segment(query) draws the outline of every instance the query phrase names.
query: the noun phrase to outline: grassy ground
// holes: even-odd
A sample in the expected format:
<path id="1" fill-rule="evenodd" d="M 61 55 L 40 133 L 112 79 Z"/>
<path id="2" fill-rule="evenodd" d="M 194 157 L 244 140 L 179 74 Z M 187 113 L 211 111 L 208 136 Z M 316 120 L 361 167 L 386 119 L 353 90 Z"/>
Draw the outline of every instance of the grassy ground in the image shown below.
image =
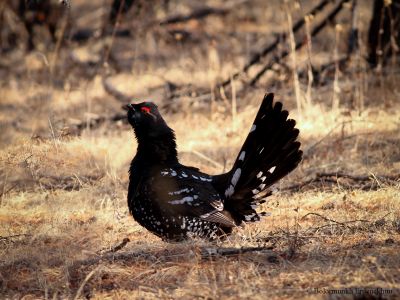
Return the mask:
<path id="1" fill-rule="evenodd" d="M 300 167 L 278 185 L 282 189 L 261 207 L 272 214 L 260 222 L 237 228 L 232 236 L 214 244 L 196 240 L 178 244 L 166 244 L 138 225 L 128 213 L 126 202 L 129 163 L 135 153 L 136 143 L 130 127 L 122 122 L 106 122 L 97 128 L 85 130 L 77 136 L 73 125 L 96 115 L 109 115 L 119 111 L 121 104 L 104 91 L 98 69 L 91 67 L 86 60 L 101 57 L 100 46 L 109 41 L 100 40 L 81 46 L 75 45 L 61 49 L 52 74 L 43 57 L 51 61 L 54 49 L 43 49 L 24 56 L 22 49 L 5 54 L 1 60 L 2 69 L 0 111 L 1 134 L 0 139 L 0 294 L 2 298 L 70 298 L 91 297 L 95 299 L 160 298 L 189 299 L 286 298 L 333 299 L 345 289 L 361 294 L 363 289 L 393 298 L 400 293 L 400 187 L 399 183 L 400 155 L 400 113 L 398 68 L 388 66 L 382 74 L 371 71 L 357 61 L 356 53 L 347 69 L 335 74 L 328 72 L 322 82 L 314 84 L 301 112 L 297 109 L 291 73 L 278 65 L 275 72 L 268 73 L 255 88 L 237 95 L 237 113 L 232 108 L 233 98 L 201 106 L 186 104 L 183 99 L 164 115 L 176 132 L 181 161 L 215 175 L 229 168 L 247 134 L 264 92 L 273 90 L 298 122 L 305 157 Z M 252 1 L 252 5 L 221 18 L 213 17 L 186 25 L 197 40 L 176 43 L 166 40 L 163 29 L 153 28 L 131 40 L 115 39 L 112 54 L 124 68 L 110 77 L 114 85 L 125 93 L 164 104 L 163 84 L 167 80 L 176 84 L 209 87 L 246 61 L 247 56 L 273 33 L 286 30 L 285 12 L 275 13 L 280 7 L 277 1 L 266 7 L 262 1 Z M 313 40 L 313 57 L 316 63 L 332 58 L 335 30 L 329 27 L 324 35 Z M 263 251 L 204 257 L 202 250 L 219 248 L 264 247 Z M 361 42 L 365 41 L 369 2 L 360 7 Z M 94 9 L 85 6 L 83 1 L 77 1 L 73 11 L 78 16 Z M 308 64 L 307 51 L 297 54 L 299 70 Z M 307 80 L 300 77 L 300 91 L 306 96 Z M 129 241 L 120 251 L 111 251 L 127 237 Z M 339 108 L 331 109 L 334 96 L 340 99 Z M 80 57 L 84 63 L 70 62 L 70 57 Z M 175 8 L 184 12 L 187 7 L 175 4 Z M 304 1 L 304 11 L 313 1 Z M 297 10 L 293 10 L 293 18 L 302 14 Z M 77 23 L 84 27 L 82 15 Z M 357 54 L 366 54 L 362 47 Z"/>

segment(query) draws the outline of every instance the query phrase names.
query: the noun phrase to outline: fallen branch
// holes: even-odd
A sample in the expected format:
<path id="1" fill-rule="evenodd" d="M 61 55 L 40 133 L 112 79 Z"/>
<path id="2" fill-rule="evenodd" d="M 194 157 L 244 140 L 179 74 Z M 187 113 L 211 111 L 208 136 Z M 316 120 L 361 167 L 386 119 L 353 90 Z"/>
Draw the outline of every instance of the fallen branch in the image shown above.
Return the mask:
<path id="1" fill-rule="evenodd" d="M 333 20 L 343 7 L 344 3 L 349 0 L 341 0 L 331 11 L 322 21 L 313 28 L 310 35 L 313 37 L 320 33 L 323 28 Z M 250 81 L 250 86 L 254 86 L 256 83 L 263 75 L 267 70 L 271 69 L 274 64 L 289 55 L 290 52 L 287 49 L 280 54 L 275 56 L 270 60 L 268 64 L 263 67 Z M 298 41 L 295 46 L 296 51 L 302 48 L 306 44 L 302 41 Z"/>
<path id="2" fill-rule="evenodd" d="M 264 57 L 271 52 L 276 49 L 280 42 L 284 41 L 288 35 L 286 33 L 282 33 L 277 36 L 273 42 L 267 45 L 262 49 L 259 52 L 255 53 L 245 66 L 242 69 L 242 70 L 232 75 L 233 76 L 225 81 L 220 85 L 224 87 L 230 84 L 232 80 L 237 78 L 240 74 L 248 72 L 249 68 L 258 62 Z M 312 8 L 306 15 L 314 15 L 323 10 L 326 5 L 332 1 L 328 0 L 322 0 L 319 4 Z M 303 27 L 305 23 L 305 18 L 302 18 L 293 25 L 292 30 L 295 33 Z"/>
<path id="3" fill-rule="evenodd" d="M 318 173 L 317 176 L 324 177 L 348 178 L 356 181 L 365 181 L 370 180 L 375 178 L 384 181 L 398 181 L 400 178 L 400 174 L 394 175 L 377 175 L 379 176 L 373 175 L 354 175 L 343 173 L 339 173 L 332 172 L 328 173 Z"/>
<path id="4" fill-rule="evenodd" d="M 275 258 L 277 259 L 277 254 L 270 250 L 265 247 L 253 247 L 231 248 L 222 248 L 206 247 L 204 248 L 200 248 L 200 249 L 199 253 L 202 259 L 213 258 L 220 256 L 235 256 L 250 252 L 262 252 L 270 254 Z"/>
<path id="5" fill-rule="evenodd" d="M 108 77 L 105 77 L 105 75 L 102 79 L 102 84 L 106 92 L 112 96 L 117 100 L 123 103 L 123 104 L 127 104 L 132 102 L 133 97 L 126 95 L 117 90 L 112 84 L 108 82 Z"/>
<path id="6" fill-rule="evenodd" d="M 104 123 L 109 122 L 127 121 L 126 113 L 119 112 L 109 117 L 103 116 L 93 116 L 89 118 L 90 119 L 84 121 L 80 121 L 76 123 L 66 126 L 66 130 L 64 129 L 66 132 L 62 134 L 65 135 L 78 135 L 85 129 L 95 129 L 97 128 Z"/>
<path id="7" fill-rule="evenodd" d="M 70 280 L 75 281 L 79 276 L 79 270 L 82 266 L 87 268 L 105 262 L 112 263 L 120 261 L 124 263 L 131 262 L 138 262 L 138 260 L 142 259 L 152 263 L 163 261 L 182 261 L 182 259 L 194 259 L 197 255 L 200 259 L 215 258 L 219 256 L 235 256 L 250 252 L 261 252 L 266 253 L 276 258 L 278 255 L 270 250 L 266 247 L 254 247 L 232 248 L 197 247 L 189 251 L 185 248 L 183 252 L 173 253 L 169 250 L 156 251 L 150 252 L 143 250 L 139 250 L 132 252 L 128 252 L 116 254 L 108 252 L 99 256 L 76 261 L 67 268 L 71 278 Z M 116 247 L 121 246 L 124 242 Z"/>
<path id="8" fill-rule="evenodd" d="M 255 64 L 268 54 L 275 50 L 281 42 L 285 40 L 287 35 L 286 33 L 281 33 L 276 37 L 274 41 L 266 46 L 253 56 L 245 66 L 239 71 L 232 75 L 226 80 L 216 86 L 215 90 L 218 91 L 230 84 L 241 75 L 245 73 Z M 289 55 L 289 51 L 286 50 L 281 53 L 272 57 L 268 64 L 263 67 L 248 83 L 249 86 L 254 86 L 258 80 L 262 77 L 265 72 L 273 67 L 274 64 L 278 63 L 288 55 Z M 311 36 L 314 37 L 341 11 L 344 3 L 349 0 L 341 0 L 331 11 L 325 19 L 312 29 Z M 312 8 L 306 15 L 314 15 L 322 11 L 327 4 L 331 2 L 330 0 L 322 0 L 319 4 Z M 295 23 L 292 28 L 293 32 L 296 32 L 304 26 L 305 22 L 305 18 L 302 18 Z M 211 99 L 211 95 L 209 91 L 197 92 L 197 97 L 202 97 L 208 100 Z M 186 95 L 182 91 L 178 91 L 170 96 L 170 99 L 179 98 Z M 306 44 L 302 40 L 296 43 L 295 49 L 298 50 Z"/>

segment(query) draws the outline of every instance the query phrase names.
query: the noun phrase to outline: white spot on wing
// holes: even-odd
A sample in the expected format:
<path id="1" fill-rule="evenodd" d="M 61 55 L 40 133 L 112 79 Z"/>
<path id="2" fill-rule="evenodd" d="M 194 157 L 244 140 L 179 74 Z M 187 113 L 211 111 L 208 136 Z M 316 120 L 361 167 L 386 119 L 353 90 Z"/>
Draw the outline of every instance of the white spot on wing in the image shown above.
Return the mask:
<path id="1" fill-rule="evenodd" d="M 168 192 L 169 195 L 177 195 L 185 192 L 189 192 L 189 189 L 187 188 L 182 189 L 177 191 L 172 192 Z"/>
<path id="2" fill-rule="evenodd" d="M 186 178 L 187 177 L 189 176 L 184 172 L 183 171 L 181 175 Z"/>
<path id="3" fill-rule="evenodd" d="M 268 171 L 268 172 L 272 174 L 276 168 L 276 166 L 271 167 Z"/>
<path id="4" fill-rule="evenodd" d="M 208 178 L 202 177 L 200 176 L 200 180 L 203 181 L 211 182 L 213 180 Z"/>
<path id="5" fill-rule="evenodd" d="M 263 172 L 261 171 L 257 174 L 257 178 L 260 178 L 263 174 Z"/>
<path id="6" fill-rule="evenodd" d="M 178 173 L 174 170 L 171 171 L 171 176 L 176 176 L 177 174 Z"/>
<path id="7" fill-rule="evenodd" d="M 242 151 L 240 154 L 238 159 L 241 161 L 243 161 L 245 157 L 245 151 Z"/>
<path id="8" fill-rule="evenodd" d="M 241 168 L 237 168 L 239 169 L 236 169 L 235 173 L 233 174 L 231 182 L 233 186 L 234 187 L 237 183 L 241 175 Z"/>
<path id="9" fill-rule="evenodd" d="M 256 125 L 254 124 L 253 124 L 250 130 L 250 132 L 252 132 L 256 129 Z"/>
<path id="10" fill-rule="evenodd" d="M 174 200 L 168 202 L 171 204 L 182 204 L 186 203 L 190 204 L 193 200 L 193 197 L 189 196 L 185 197 L 179 200 Z"/>
<path id="11" fill-rule="evenodd" d="M 252 192 L 254 194 L 258 194 L 260 191 L 257 189 L 253 189 Z"/>

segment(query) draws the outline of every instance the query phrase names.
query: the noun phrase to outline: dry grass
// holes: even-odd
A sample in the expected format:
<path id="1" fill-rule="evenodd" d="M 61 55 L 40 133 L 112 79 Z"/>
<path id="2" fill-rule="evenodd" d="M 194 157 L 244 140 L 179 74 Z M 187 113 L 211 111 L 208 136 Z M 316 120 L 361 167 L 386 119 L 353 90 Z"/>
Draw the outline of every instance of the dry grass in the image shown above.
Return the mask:
<path id="1" fill-rule="evenodd" d="M 237 113 L 232 117 L 230 103 L 216 102 L 214 108 L 179 105 L 176 113 L 166 114 L 167 121 L 176 132 L 181 161 L 215 175 L 230 167 L 250 127 L 267 83 L 298 121 L 305 158 L 300 167 L 281 182 L 282 192 L 271 197 L 262 209 L 272 214 L 260 222 L 240 227 L 227 240 L 211 244 L 200 240 L 179 244 L 167 244 L 140 227 L 128 213 L 126 202 L 129 163 L 135 153 L 136 143 L 130 128 L 125 124 L 106 123 L 94 130 L 86 130 L 79 136 L 65 134 L 65 126 L 97 114 L 112 114 L 119 110 L 121 104 L 107 96 L 102 87 L 99 76 L 89 77 L 90 70 L 78 66 L 63 74 L 69 49 L 61 51 L 54 79 L 49 81 L 48 68 L 37 52 L 27 56 L 20 67 L 6 71 L 6 79 L 1 80 L 0 193 L 0 296 L 6 298 L 70 298 L 91 297 L 95 299 L 160 298 L 173 299 L 301 298 L 318 299 L 328 297 L 315 289 L 383 288 L 392 291 L 391 297 L 400 292 L 400 185 L 398 180 L 386 180 L 380 176 L 400 175 L 400 129 L 399 76 L 394 73 L 381 80 L 371 71 L 362 69 L 362 77 L 354 65 L 338 76 L 335 93 L 341 100 L 339 109 L 331 110 L 333 76 L 327 75 L 328 84 L 313 86 L 313 107 L 307 106 L 298 115 L 291 76 L 279 69 L 273 74 L 268 73 L 258 87 L 237 96 Z M 130 65 L 132 70 L 111 78 L 121 90 L 162 103 L 162 95 L 153 90 L 167 79 L 173 83 L 212 86 L 218 78 L 225 78 L 247 57 L 249 49 L 241 47 L 244 37 L 251 38 L 254 30 L 262 37 L 271 32 L 265 26 L 265 17 L 280 30 L 285 30 L 286 11 L 276 15 L 260 1 L 254 1 L 254 6 L 246 9 L 253 19 L 244 17 L 240 10 L 225 17 L 240 34 L 235 38 L 230 37 L 220 19 L 215 17 L 187 26 L 198 35 L 213 32 L 218 47 L 204 42 L 194 50 L 184 43 L 173 45 L 155 39 L 159 31 L 134 38 L 143 42 L 135 51 L 135 60 L 147 48 L 150 58 L 139 59 Z M 265 251 L 203 259 L 199 253 L 203 247 L 245 247 L 265 245 Z M 354 181 L 339 177 L 314 182 L 290 191 L 285 189 L 325 172 L 367 175 L 371 178 L 353 186 Z M 326 45 L 335 34 L 334 29 L 327 29 L 327 36 L 313 42 L 316 62 L 334 54 Z M 353 110 L 355 90 L 364 92 L 365 108 L 361 111 Z M 153 56 L 155 48 L 162 47 L 171 58 L 168 62 Z M 116 254 L 106 254 L 126 237 L 131 241 Z M 127 56 L 120 45 L 131 45 L 125 40 L 116 40 L 115 53 Z M 297 54 L 299 68 L 308 65 L 306 52 Z M 13 66 L 21 53 L 8 53 L 8 65 Z M 362 19 L 367 20 L 367 5 L 360 8 Z M 72 47 L 72 51 L 96 51 L 92 49 Z M 300 82 L 300 92 L 305 92 L 308 83 Z M 177 57 L 175 47 L 179 47 L 181 55 Z"/>

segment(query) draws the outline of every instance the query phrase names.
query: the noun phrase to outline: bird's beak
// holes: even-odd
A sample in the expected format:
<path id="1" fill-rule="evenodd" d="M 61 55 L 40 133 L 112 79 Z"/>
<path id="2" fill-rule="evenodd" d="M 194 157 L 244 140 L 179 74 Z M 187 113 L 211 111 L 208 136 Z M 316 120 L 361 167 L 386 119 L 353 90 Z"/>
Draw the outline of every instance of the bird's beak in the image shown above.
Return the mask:
<path id="1" fill-rule="evenodd" d="M 122 109 L 123 109 L 127 111 L 132 110 L 134 110 L 134 108 L 132 104 L 128 104 L 123 106 L 122 105 Z"/>

